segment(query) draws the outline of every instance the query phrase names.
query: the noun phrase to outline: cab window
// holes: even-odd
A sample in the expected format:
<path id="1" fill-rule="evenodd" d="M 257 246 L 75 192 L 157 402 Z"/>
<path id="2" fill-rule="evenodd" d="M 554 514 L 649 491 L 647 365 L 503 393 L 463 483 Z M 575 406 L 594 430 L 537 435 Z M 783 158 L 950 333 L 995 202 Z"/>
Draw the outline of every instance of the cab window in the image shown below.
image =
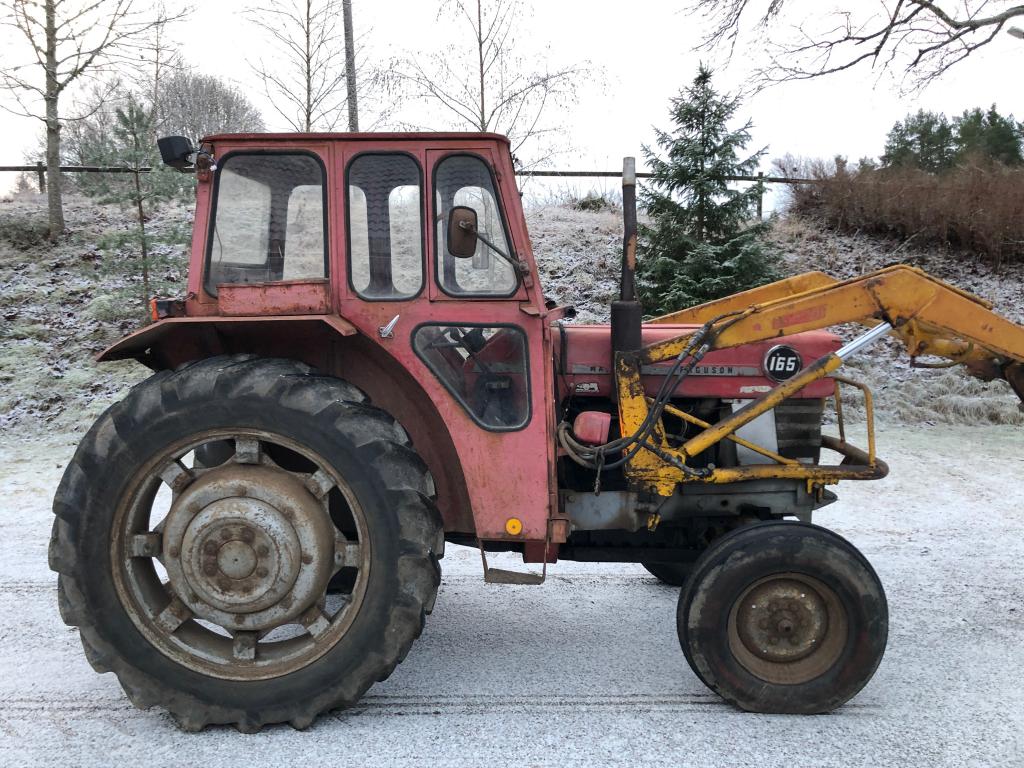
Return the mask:
<path id="1" fill-rule="evenodd" d="M 413 333 L 413 347 L 416 353 L 477 424 L 491 431 L 511 431 L 524 428 L 530 420 L 529 378 L 526 337 L 521 328 L 506 325 L 490 326 L 460 324 L 428 323 L 418 327 Z"/>
<path id="2" fill-rule="evenodd" d="M 411 298 L 420 292 L 423 284 L 423 253 L 421 181 L 420 167 L 415 159 L 406 154 L 364 154 L 352 159 L 347 172 L 348 204 L 348 257 L 351 286 L 361 297 L 373 300 L 398 300 Z"/>
<path id="3" fill-rule="evenodd" d="M 490 169 L 480 157 L 469 155 L 455 155 L 444 158 L 435 169 L 437 256 L 437 269 L 440 286 L 447 293 L 455 295 L 508 296 L 515 292 L 518 283 L 515 271 L 509 262 L 501 253 L 514 257 L 510 249 L 505 224 Z M 458 258 L 448 250 L 446 239 L 448 218 L 451 210 L 459 205 L 475 209 L 477 216 L 477 230 L 481 236 L 478 240 L 476 250 L 472 257 Z"/>
<path id="4" fill-rule="evenodd" d="M 211 234 L 208 247 L 206 285 L 208 292 L 216 296 L 216 286 L 228 283 L 261 283 L 286 280 L 326 278 L 327 272 L 324 169 L 316 158 L 307 154 L 240 154 L 229 155 L 221 161 L 218 171 Z"/>

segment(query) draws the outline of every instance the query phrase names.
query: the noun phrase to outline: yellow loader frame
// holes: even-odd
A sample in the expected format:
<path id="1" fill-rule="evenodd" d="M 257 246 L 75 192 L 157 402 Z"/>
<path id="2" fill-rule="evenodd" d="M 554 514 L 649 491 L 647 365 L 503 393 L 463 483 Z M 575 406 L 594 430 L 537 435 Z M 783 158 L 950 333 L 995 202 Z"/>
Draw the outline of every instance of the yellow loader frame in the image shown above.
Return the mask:
<path id="1" fill-rule="evenodd" d="M 835 374 L 846 358 L 888 333 L 900 338 L 912 358 L 937 355 L 950 361 L 944 364 L 921 364 L 925 367 L 965 364 L 971 374 L 987 380 L 1003 378 L 1024 402 L 1024 328 L 994 313 L 990 303 L 907 265 L 898 265 L 841 282 L 820 272 L 811 272 L 657 318 L 648 323 L 700 325 L 708 331 L 708 349 L 722 349 L 846 323 L 861 323 L 871 330 L 844 347 L 813 362 L 803 370 L 715 424 L 709 424 L 667 404 L 662 411 L 703 429 L 676 448 L 670 447 L 660 418 L 644 446 L 625 465 L 626 476 L 647 491 L 669 497 L 681 482 L 727 483 L 766 478 L 805 479 L 811 493 L 844 479 L 877 479 L 887 474 L 887 467 L 875 454 L 872 395 L 867 387 Z M 868 423 L 868 450 L 847 444 L 838 385 L 835 396 L 839 425 L 839 437 L 822 436 L 822 447 L 839 453 L 844 459 L 836 466 L 799 463 L 736 436 L 735 432 L 814 381 L 830 376 L 839 384 L 856 386 L 864 393 Z M 651 405 L 639 378 L 643 367 L 687 357 L 692 353 L 695 330 L 632 352 L 617 352 L 615 366 L 621 435 L 638 435 L 649 416 Z M 686 470 L 687 461 L 725 439 L 731 440 L 775 461 L 771 464 L 710 469 L 698 474 Z"/>

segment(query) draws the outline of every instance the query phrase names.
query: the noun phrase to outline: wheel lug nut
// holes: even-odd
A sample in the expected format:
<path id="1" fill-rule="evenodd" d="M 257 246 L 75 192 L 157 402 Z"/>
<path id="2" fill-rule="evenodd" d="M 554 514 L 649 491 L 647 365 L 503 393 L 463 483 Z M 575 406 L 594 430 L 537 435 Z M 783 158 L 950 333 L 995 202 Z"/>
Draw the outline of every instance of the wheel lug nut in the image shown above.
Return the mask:
<path id="1" fill-rule="evenodd" d="M 203 570 L 204 574 L 208 576 L 212 576 L 216 575 L 217 571 L 216 563 L 209 562 L 204 565 Z"/>
<path id="2" fill-rule="evenodd" d="M 251 528 L 246 527 L 242 529 L 241 534 L 241 538 L 244 542 L 249 543 L 253 541 L 255 537 L 254 533 Z"/>
<path id="3" fill-rule="evenodd" d="M 269 548 L 265 545 L 260 545 L 257 549 L 257 554 L 261 557 L 265 557 L 269 555 Z"/>
<path id="4" fill-rule="evenodd" d="M 256 575 L 261 578 L 265 578 L 268 574 L 268 569 L 264 567 L 261 567 L 256 570 Z"/>
<path id="5" fill-rule="evenodd" d="M 220 537 L 225 540 L 231 538 L 232 533 L 230 529 L 225 527 L 220 530 Z"/>
<path id="6" fill-rule="evenodd" d="M 218 551 L 218 547 L 215 541 L 208 540 L 204 545 L 203 552 L 208 555 L 214 555 Z"/>

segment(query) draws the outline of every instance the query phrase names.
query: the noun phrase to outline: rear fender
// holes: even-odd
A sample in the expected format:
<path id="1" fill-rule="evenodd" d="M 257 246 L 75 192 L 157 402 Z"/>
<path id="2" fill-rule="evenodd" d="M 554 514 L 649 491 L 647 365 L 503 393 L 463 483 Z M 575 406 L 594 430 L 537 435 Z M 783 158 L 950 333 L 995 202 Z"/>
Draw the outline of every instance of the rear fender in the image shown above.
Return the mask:
<path id="1" fill-rule="evenodd" d="M 472 510 L 459 457 L 446 424 L 429 395 L 413 376 L 383 349 L 362 336 L 352 324 L 335 315 L 253 317 L 189 317 L 164 319 L 128 336 L 99 354 L 97 361 L 135 359 L 155 371 L 174 368 L 186 362 L 224 354 L 252 353 L 265 357 L 280 357 L 298 360 L 334 376 L 348 380 L 368 394 L 374 405 L 388 411 L 406 430 L 433 475 L 437 493 L 437 502 L 447 532 L 475 533 Z"/>
<path id="2" fill-rule="evenodd" d="M 106 349 L 97 356 L 98 362 L 134 358 L 153 370 L 173 368 L 187 361 L 223 354 L 254 351 L 264 356 L 281 356 L 310 362 L 307 358 L 315 350 L 323 351 L 330 348 L 324 342 L 334 337 L 355 336 L 358 330 L 352 325 L 336 315 L 300 315 L 296 316 L 231 317 L 183 317 L 160 320 L 128 336 Z M 258 350 L 251 349 L 254 344 L 259 346 Z"/>

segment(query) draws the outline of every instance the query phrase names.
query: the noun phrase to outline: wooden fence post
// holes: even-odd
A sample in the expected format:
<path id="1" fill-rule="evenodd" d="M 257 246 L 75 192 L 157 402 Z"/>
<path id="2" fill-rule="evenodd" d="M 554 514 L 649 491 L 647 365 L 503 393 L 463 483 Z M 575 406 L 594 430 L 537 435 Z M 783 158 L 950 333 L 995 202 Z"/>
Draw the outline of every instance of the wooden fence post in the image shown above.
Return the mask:
<path id="1" fill-rule="evenodd" d="M 46 178 L 45 173 L 46 169 L 44 164 L 41 161 L 37 161 L 36 166 L 36 171 L 38 179 L 39 192 L 42 194 L 46 192 Z"/>
<path id="2" fill-rule="evenodd" d="M 757 204 L 757 216 L 759 220 L 763 220 L 763 196 L 765 189 L 763 181 L 764 172 L 759 171 L 757 175 L 758 179 L 758 188 L 759 194 Z"/>

